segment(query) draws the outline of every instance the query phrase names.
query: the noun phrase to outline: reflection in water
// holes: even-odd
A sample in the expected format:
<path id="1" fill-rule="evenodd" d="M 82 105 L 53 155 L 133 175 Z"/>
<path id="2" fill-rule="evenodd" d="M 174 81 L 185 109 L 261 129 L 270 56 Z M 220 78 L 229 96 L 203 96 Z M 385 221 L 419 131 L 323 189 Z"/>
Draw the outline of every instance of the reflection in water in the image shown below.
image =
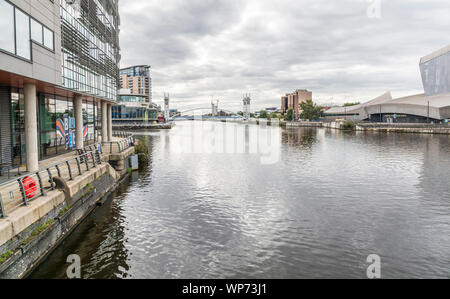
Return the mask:
<path id="1" fill-rule="evenodd" d="M 448 277 L 450 273 L 450 217 L 448 213 L 450 206 L 447 175 L 450 164 L 448 136 L 351 133 L 327 129 L 258 127 L 232 124 L 180 122 L 172 131 L 148 132 L 140 138 L 151 147 L 149 166 L 124 183 L 107 204 L 91 215 L 35 273 L 33 277 L 64 277 L 66 268 L 65 260 L 68 254 L 77 253 L 82 257 L 84 278 L 333 278 L 349 277 L 365 279 L 368 254 L 379 254 L 382 260 L 382 274 L 384 278 Z M 263 156 L 277 159 L 264 164 Z"/>
<path id="2" fill-rule="evenodd" d="M 30 278 L 66 278 L 66 271 L 68 264 L 66 264 L 67 255 L 76 254 L 81 255 L 82 261 L 82 277 L 88 278 L 115 278 L 119 277 L 126 278 L 129 268 L 127 264 L 128 252 L 124 245 L 125 227 L 126 221 L 125 217 L 121 214 L 122 210 L 120 206 L 116 200 L 108 200 L 102 208 L 96 210 L 95 214 L 91 214 L 57 249 L 51 256 L 50 263 L 45 262 L 39 269 L 39 271 L 32 274 Z M 120 197 L 126 191 L 126 187 L 123 183 L 109 198 Z"/>

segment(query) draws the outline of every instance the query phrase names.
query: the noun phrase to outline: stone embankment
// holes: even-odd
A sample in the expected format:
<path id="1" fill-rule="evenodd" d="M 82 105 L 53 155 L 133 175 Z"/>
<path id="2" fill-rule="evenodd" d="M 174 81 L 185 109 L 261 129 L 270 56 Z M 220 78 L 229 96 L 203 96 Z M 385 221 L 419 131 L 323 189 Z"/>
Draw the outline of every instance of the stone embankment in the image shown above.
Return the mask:
<path id="1" fill-rule="evenodd" d="M 171 122 L 170 123 L 152 124 L 134 124 L 130 123 L 118 124 L 113 124 L 113 129 L 116 130 L 136 131 L 137 130 L 149 130 L 156 129 L 154 130 L 167 129 L 172 129 L 175 125 L 175 123 Z"/>
<path id="2" fill-rule="evenodd" d="M 42 195 L 4 215 L 0 220 L 0 278 L 24 278 L 34 270 L 95 208 L 102 204 L 105 199 L 127 175 L 129 168 L 128 164 L 129 156 L 135 153 L 133 145 L 116 153 L 102 154 L 101 162 L 88 169 L 81 168 L 78 176 L 67 179 L 64 175 L 53 177 L 56 187 L 48 190 Z M 3 195 L 4 190 L 0 190 Z"/>

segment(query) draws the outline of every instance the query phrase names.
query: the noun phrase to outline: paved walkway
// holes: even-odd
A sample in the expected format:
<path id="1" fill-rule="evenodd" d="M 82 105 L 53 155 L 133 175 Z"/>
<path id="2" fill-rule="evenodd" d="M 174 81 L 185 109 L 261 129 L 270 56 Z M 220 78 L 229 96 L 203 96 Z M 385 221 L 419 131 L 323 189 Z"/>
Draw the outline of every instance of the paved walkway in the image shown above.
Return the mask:
<path id="1" fill-rule="evenodd" d="M 45 160 L 39 161 L 39 168 L 40 170 L 56 164 L 60 162 L 64 161 L 76 156 L 76 151 L 73 151 L 68 153 L 56 156 Z M 27 174 L 26 168 L 24 165 L 23 167 L 17 168 L 10 170 L 8 179 L 8 173 L 6 170 L 4 173 L 0 178 L 0 184 L 4 183 L 13 179 Z"/>
<path id="2" fill-rule="evenodd" d="M 74 151 L 73 151 L 68 153 L 59 155 L 54 157 L 39 161 L 39 170 L 45 169 L 51 166 L 69 159 L 76 156 L 78 152 Z M 0 177 L 0 184 L 2 184 L 9 181 L 27 174 L 26 167 L 27 166 L 21 166 L 23 167 L 11 169 L 9 172 L 9 176 L 8 178 L 8 173 L 6 170 Z M 124 138 L 117 137 L 113 137 L 112 141 L 119 141 L 123 139 Z M 113 149 L 116 150 L 116 148 Z"/>
<path id="3" fill-rule="evenodd" d="M 78 152 L 73 151 L 65 154 L 58 155 L 54 157 L 39 161 L 39 170 L 47 169 L 48 167 L 64 161 L 76 156 Z M 4 183 L 27 174 L 26 167 L 27 166 L 23 166 L 19 168 L 10 169 L 8 177 L 8 171 L 5 171 L 0 177 L 0 184 Z M 119 141 L 125 138 L 117 137 L 113 137 L 111 141 Z M 113 149 L 118 151 L 118 147 L 116 144 Z M 106 149 L 108 148 L 103 148 Z"/>

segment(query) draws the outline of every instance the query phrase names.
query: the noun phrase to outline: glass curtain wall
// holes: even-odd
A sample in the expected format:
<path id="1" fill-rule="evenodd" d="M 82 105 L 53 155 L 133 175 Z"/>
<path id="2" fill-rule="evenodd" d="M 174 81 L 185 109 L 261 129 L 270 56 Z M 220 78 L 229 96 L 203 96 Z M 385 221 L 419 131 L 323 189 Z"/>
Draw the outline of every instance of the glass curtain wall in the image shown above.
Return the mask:
<path id="1" fill-rule="evenodd" d="M 86 100 L 84 101 L 83 102 L 83 121 L 85 128 L 84 140 L 86 145 L 88 145 L 92 144 L 96 141 L 95 124 L 96 119 L 95 116 L 95 112 L 94 103 L 95 102 Z"/>
<path id="2" fill-rule="evenodd" d="M 12 130 L 12 160 L 13 166 L 21 166 L 26 164 L 25 137 L 25 129 L 24 106 L 24 96 L 23 91 L 16 88 L 12 88 L 11 93 L 11 102 L 12 124 L 11 128 Z"/>
<path id="3" fill-rule="evenodd" d="M 39 114 L 40 150 L 40 158 L 43 159 L 69 152 L 74 149 L 73 143 L 75 141 L 68 137 L 75 133 L 75 120 L 74 109 L 72 99 L 63 97 L 46 94 L 39 94 Z M 82 110 L 84 129 L 84 137 L 85 145 L 89 145 L 95 143 L 100 135 L 101 129 L 101 115 L 97 117 L 98 105 L 91 100 L 83 100 Z"/>
<path id="4" fill-rule="evenodd" d="M 62 97 L 49 94 L 38 94 L 38 107 L 39 153 L 40 160 L 67 153 L 73 150 L 68 141 L 66 134 L 75 128 L 74 113 L 73 103 L 71 98 Z M 11 88 L 11 102 L 12 156 L 13 166 L 24 166 L 26 162 L 25 128 L 24 107 L 24 96 L 23 89 Z M 83 120 L 85 127 L 85 145 L 91 145 L 98 141 L 101 134 L 101 105 L 91 100 L 85 100 L 83 103 Z"/>
<path id="5" fill-rule="evenodd" d="M 65 0 L 61 0 L 62 44 L 62 64 L 63 86 L 96 96 L 105 98 L 113 101 L 117 101 L 118 79 L 118 62 L 117 58 L 119 49 L 115 42 L 107 37 L 105 33 L 114 34 L 117 24 L 113 27 L 107 18 L 99 18 L 103 15 L 100 3 L 94 1 L 69 3 Z M 93 22 L 91 19 L 92 15 L 86 10 L 87 3 L 90 10 L 97 12 L 98 22 Z"/>

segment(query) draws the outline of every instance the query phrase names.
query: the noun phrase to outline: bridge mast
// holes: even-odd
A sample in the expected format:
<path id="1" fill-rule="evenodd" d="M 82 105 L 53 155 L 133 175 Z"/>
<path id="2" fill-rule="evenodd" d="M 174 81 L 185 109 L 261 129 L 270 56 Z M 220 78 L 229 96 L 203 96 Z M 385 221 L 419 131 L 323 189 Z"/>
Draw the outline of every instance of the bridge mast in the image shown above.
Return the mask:
<path id="1" fill-rule="evenodd" d="M 250 94 L 245 94 L 243 100 L 244 107 L 243 111 L 244 115 L 244 120 L 249 120 L 250 118 L 250 107 L 251 101 Z"/>
<path id="2" fill-rule="evenodd" d="M 217 104 L 216 105 L 212 99 L 211 104 L 212 110 L 211 115 L 214 116 L 218 116 L 218 110 L 219 104 L 219 100 L 217 100 Z"/>
<path id="3" fill-rule="evenodd" d="M 166 122 L 168 122 L 170 118 L 170 107 L 169 109 L 170 101 L 170 97 L 169 93 L 164 93 L 164 105 L 165 103 L 164 112 L 164 117 Z"/>

